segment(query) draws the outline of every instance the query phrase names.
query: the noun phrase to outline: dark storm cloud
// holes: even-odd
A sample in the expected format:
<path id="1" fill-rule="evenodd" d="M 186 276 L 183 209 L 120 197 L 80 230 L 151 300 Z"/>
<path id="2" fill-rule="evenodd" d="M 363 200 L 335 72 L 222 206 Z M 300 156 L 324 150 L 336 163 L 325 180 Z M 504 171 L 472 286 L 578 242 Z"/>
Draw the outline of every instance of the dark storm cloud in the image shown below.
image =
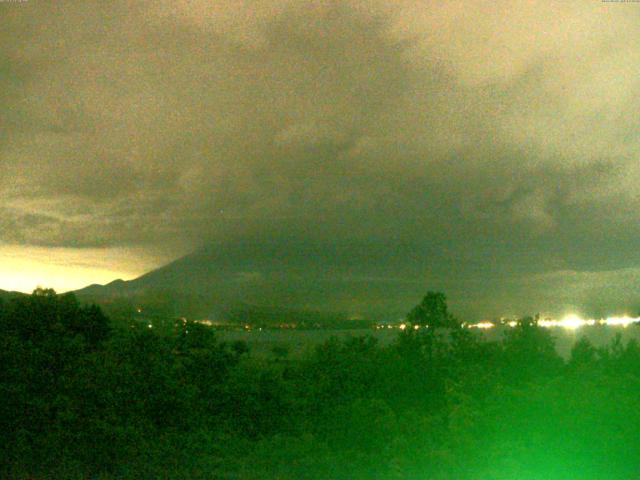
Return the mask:
<path id="1" fill-rule="evenodd" d="M 464 311 L 498 313 L 508 306 L 530 308 L 523 295 L 554 302 L 543 283 L 557 272 L 592 272 L 575 280 L 596 289 L 598 277 L 612 286 L 621 267 L 620 282 L 626 282 L 640 261 L 637 253 L 639 192 L 638 80 L 633 67 L 640 61 L 638 11 L 631 6 L 566 2 L 561 5 L 516 5 L 511 2 L 384 2 L 361 0 L 175 2 L 37 2 L 0 4 L 2 20 L 0 59 L 0 190 L 2 202 L 1 242 L 74 247 L 139 245 L 183 251 L 210 243 L 272 242 L 295 253 L 291 261 L 311 270 L 319 259 L 347 275 L 393 279 L 446 288 Z"/>

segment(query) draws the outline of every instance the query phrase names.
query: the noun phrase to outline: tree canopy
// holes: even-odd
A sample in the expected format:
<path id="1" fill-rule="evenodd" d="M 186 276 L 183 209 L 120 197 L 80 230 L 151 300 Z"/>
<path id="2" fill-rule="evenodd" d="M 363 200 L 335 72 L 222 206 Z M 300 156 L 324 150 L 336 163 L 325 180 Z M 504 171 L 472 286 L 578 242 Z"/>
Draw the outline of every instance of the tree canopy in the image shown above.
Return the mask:
<path id="1" fill-rule="evenodd" d="M 445 294 L 440 292 L 429 291 L 423 298 L 421 302 L 412 309 L 407 315 L 407 319 L 412 325 L 426 326 L 432 328 L 451 328 L 459 326 L 459 323 L 451 313 L 449 313 Z"/>
<path id="2" fill-rule="evenodd" d="M 221 342 L 212 328 L 180 320 L 163 332 L 138 323 L 112 324 L 97 307 L 80 305 L 72 295 L 58 295 L 50 290 L 40 290 L 0 305 L 0 478 L 23 479 L 73 478 L 120 479 L 317 479 L 392 480 L 405 479 L 468 480 L 514 478 L 634 479 L 640 467 L 640 445 L 635 441 L 640 427 L 640 413 L 636 407 L 640 391 L 640 348 L 636 342 L 625 343 L 618 337 L 608 346 L 597 348 L 585 339 L 578 340 L 567 362 L 557 354 L 553 337 L 533 321 L 522 322 L 499 341 L 488 342 L 469 329 L 456 329 L 448 337 L 403 334 L 387 345 L 370 336 L 331 338 L 303 354 L 253 353 L 246 344 Z M 437 326 L 452 325 L 444 294 L 428 293 L 417 316 L 424 325 Z"/>

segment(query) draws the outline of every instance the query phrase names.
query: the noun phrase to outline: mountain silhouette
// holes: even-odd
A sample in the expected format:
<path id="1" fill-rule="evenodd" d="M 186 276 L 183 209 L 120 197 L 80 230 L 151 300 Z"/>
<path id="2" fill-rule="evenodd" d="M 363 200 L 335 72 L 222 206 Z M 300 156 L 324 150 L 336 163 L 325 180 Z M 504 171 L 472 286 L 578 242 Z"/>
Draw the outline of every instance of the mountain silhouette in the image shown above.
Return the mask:
<path id="1" fill-rule="evenodd" d="M 0 290 L 0 301 L 8 301 L 12 299 L 21 296 L 26 294 L 20 292 L 10 291 Z"/>
<path id="2" fill-rule="evenodd" d="M 80 298 L 101 303 L 127 302 L 132 306 L 147 306 L 171 315 L 200 317 L 216 315 L 241 306 L 277 308 L 324 312 L 340 312 L 348 316 L 402 314 L 421 290 L 415 286 L 408 290 L 397 283 L 387 281 L 388 255 L 398 255 L 398 248 L 390 249 L 364 247 L 356 242 L 345 245 L 303 242 L 292 240 L 264 241 L 258 240 L 209 245 L 130 281 L 117 280 L 105 285 L 91 285 L 75 292 Z"/>

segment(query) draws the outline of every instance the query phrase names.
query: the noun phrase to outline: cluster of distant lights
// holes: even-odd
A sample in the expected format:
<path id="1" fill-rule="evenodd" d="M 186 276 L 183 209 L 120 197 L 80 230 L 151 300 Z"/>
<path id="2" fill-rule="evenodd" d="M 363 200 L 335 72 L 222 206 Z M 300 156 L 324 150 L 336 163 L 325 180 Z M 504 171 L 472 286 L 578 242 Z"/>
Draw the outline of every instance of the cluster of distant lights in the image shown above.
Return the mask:
<path id="1" fill-rule="evenodd" d="M 380 329 L 384 330 L 385 329 L 392 329 L 396 328 L 401 330 L 405 330 L 409 329 L 418 330 L 422 327 L 418 324 L 413 325 L 405 323 L 402 323 L 398 325 L 389 324 L 381 325 L 376 325 L 376 329 L 380 330 Z M 429 327 L 425 326 L 422 328 L 427 328 Z"/>
<path id="2" fill-rule="evenodd" d="M 574 330 L 584 326 L 594 326 L 598 325 L 607 326 L 618 326 L 627 327 L 632 324 L 639 323 L 640 319 L 627 316 L 613 317 L 598 319 L 584 319 L 575 314 L 571 314 L 559 320 L 551 319 L 541 319 L 537 321 L 537 325 L 544 328 L 562 328 L 570 330 Z M 487 329 L 495 328 L 496 323 L 486 321 L 473 324 L 465 324 L 466 328 Z M 517 326 L 519 322 L 512 320 L 502 324 L 512 328 Z"/>
<path id="3" fill-rule="evenodd" d="M 546 318 L 537 320 L 537 325 L 544 328 L 563 328 L 569 330 L 574 330 L 584 326 L 621 326 L 625 328 L 632 324 L 640 323 L 640 317 L 616 316 L 599 319 L 584 319 L 575 314 L 570 314 L 559 320 Z M 422 326 L 415 324 L 402 323 L 398 325 L 386 324 L 388 325 L 376 325 L 376 329 L 390 329 L 397 328 L 401 330 L 405 330 L 409 329 L 418 330 Z M 482 321 L 474 324 L 463 323 L 464 328 L 486 330 L 496 327 L 496 323 L 488 321 Z M 509 321 L 501 321 L 497 324 L 514 328 L 521 322 L 515 320 Z M 213 323 L 209 320 L 198 320 L 195 322 L 212 327 Z M 251 330 L 251 325 L 244 325 L 245 330 Z M 186 325 L 187 321 L 183 316 L 180 320 Z M 137 313 L 142 313 L 142 308 L 136 308 Z M 153 328 L 153 324 L 149 323 L 148 328 Z M 428 329 L 428 326 L 423 327 Z"/>

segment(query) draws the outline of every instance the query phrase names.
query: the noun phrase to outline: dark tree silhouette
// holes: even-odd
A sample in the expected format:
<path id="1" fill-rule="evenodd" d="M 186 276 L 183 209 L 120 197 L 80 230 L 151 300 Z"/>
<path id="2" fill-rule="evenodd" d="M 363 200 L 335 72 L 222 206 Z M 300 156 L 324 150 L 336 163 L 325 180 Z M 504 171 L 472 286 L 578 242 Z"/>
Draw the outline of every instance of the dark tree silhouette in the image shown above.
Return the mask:
<path id="1" fill-rule="evenodd" d="M 445 293 L 430 291 L 424 296 L 421 302 L 410 311 L 407 316 L 407 321 L 414 325 L 427 326 L 431 328 L 437 328 L 441 327 L 448 328 L 453 328 L 461 325 L 448 310 Z"/>

